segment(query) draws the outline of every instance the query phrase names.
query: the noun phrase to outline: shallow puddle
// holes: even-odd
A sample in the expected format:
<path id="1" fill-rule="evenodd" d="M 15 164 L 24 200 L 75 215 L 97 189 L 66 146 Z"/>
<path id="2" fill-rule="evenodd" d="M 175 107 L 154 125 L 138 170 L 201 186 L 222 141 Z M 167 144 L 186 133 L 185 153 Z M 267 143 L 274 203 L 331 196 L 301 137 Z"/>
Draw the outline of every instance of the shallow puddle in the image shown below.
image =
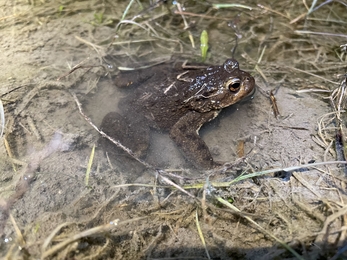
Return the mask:
<path id="1" fill-rule="evenodd" d="M 294 257 L 305 259 L 344 259 L 345 251 L 337 251 L 345 244 L 343 231 L 346 200 L 344 165 L 331 163 L 311 167 L 313 163 L 343 160 L 344 118 L 346 78 L 336 76 L 345 73 L 346 52 L 343 46 L 346 42 L 344 15 L 347 7 L 341 2 L 331 2 L 310 8 L 301 1 L 255 4 L 251 1 L 242 1 L 243 6 L 217 7 L 205 2 L 189 1 L 174 5 L 160 2 L 153 9 L 147 2 L 132 4 L 122 23 L 121 18 L 129 2 L 69 1 L 62 4 L 55 1 L 4 1 L 0 10 L 1 49 L 0 98 L 3 104 L 5 129 L 0 144 L 0 255 L 6 259 L 162 259 L 171 258 L 208 259 L 207 253 L 214 259 L 290 259 Z M 217 118 L 200 128 L 200 135 L 209 148 L 215 161 L 229 163 L 217 171 L 197 170 L 181 153 L 166 131 L 151 129 L 148 154 L 136 160 L 123 152 L 106 153 L 99 140 L 101 136 L 91 125 L 98 127 L 108 112 L 121 112 L 118 102 L 132 91 L 118 90 L 114 81 L 119 70 L 151 62 L 156 63 L 178 56 L 192 63 L 200 63 L 200 34 L 205 29 L 209 36 L 209 49 L 206 63 L 216 65 L 233 56 L 240 64 L 240 68 L 252 74 L 257 84 L 257 91 L 253 96 L 224 109 Z M 277 168 L 270 173 L 229 183 L 238 176 Z M 271 102 L 271 91 L 277 102 Z M 275 116 L 274 103 L 280 115 Z"/>

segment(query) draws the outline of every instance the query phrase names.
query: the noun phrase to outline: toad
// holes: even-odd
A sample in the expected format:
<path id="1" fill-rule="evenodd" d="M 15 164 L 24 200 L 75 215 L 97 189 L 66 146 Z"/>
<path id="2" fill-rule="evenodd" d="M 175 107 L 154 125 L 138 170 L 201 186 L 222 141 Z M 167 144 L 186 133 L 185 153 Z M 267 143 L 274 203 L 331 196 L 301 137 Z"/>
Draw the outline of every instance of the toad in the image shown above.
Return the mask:
<path id="1" fill-rule="evenodd" d="M 184 69 L 181 64 L 172 62 L 130 72 L 119 73 L 115 81 L 119 87 L 127 87 L 129 91 L 128 95 L 121 99 L 118 105 L 121 113 L 113 112 L 109 113 L 104 117 L 101 128 L 104 132 L 130 149 L 139 157 L 143 157 L 148 149 L 150 128 L 161 130 L 169 132 L 170 137 L 188 160 L 199 169 L 211 169 L 218 165 L 213 159 L 208 147 L 199 135 L 199 130 L 203 124 L 215 118 L 223 108 L 230 106 L 252 94 L 255 88 L 254 78 L 248 73 L 239 69 L 239 63 L 234 59 L 228 59 L 222 66 L 213 66 L 196 69 Z"/>

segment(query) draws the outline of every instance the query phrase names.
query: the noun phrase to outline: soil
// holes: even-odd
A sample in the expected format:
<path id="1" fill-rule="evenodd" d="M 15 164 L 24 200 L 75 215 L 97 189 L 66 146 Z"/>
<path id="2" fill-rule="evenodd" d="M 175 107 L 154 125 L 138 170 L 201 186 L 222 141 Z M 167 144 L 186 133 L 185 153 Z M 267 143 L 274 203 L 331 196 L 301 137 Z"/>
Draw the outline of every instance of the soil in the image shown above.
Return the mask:
<path id="1" fill-rule="evenodd" d="M 0 119 L 5 126 L 0 145 L 0 256 L 6 259 L 293 259 L 347 259 L 346 247 L 346 169 L 343 163 L 329 163 L 333 161 L 344 161 L 345 123 L 344 117 L 346 81 L 346 48 L 345 20 L 346 6 L 343 2 L 330 2 L 313 8 L 311 13 L 302 1 L 280 1 L 255 5 L 253 1 L 241 1 L 244 7 L 213 8 L 211 3 L 192 1 L 180 2 L 181 6 L 161 2 L 151 7 L 147 2 L 133 3 L 122 22 L 122 15 L 130 2 L 88 1 L 33 1 L 3 1 L 0 5 L 0 60 L 0 94 L 5 118 Z M 152 131 L 150 149 L 144 162 L 123 153 L 106 153 L 100 143 L 101 134 L 89 123 L 99 126 L 106 113 L 118 110 L 117 103 L 125 93 L 115 87 L 113 79 L 119 70 L 167 60 L 174 56 L 180 56 L 192 62 L 201 62 L 199 40 L 203 29 L 209 34 L 209 50 L 206 64 L 220 64 L 232 56 L 238 60 L 242 69 L 251 73 L 256 78 L 257 92 L 253 97 L 223 110 L 219 116 L 201 129 L 200 134 L 211 150 L 216 161 L 229 162 L 223 168 L 213 171 L 198 171 L 181 155 L 167 133 Z M 231 182 L 239 176 L 259 172 L 243 180 Z M 184 12 L 184 19 L 178 13 L 181 7 Z M 93 158 L 87 175 L 91 154 Z M 195 41 L 194 48 L 189 36 Z"/>

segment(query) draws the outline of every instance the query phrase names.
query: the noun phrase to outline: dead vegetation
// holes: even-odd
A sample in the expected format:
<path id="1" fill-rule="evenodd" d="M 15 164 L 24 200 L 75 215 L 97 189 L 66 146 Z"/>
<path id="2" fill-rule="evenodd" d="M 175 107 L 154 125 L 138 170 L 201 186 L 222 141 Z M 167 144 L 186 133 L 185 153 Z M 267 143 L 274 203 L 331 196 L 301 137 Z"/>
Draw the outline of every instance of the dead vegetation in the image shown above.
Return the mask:
<path id="1" fill-rule="evenodd" d="M 184 2 L 174 5 L 160 1 L 151 5 L 137 1 L 122 3 L 123 8 L 113 1 L 65 1 L 62 5 L 51 1 L 34 1 L 15 5 L 6 1 L 0 19 L 0 30 L 8 34 L 13 29 L 8 56 L 21 51 L 25 54 L 14 67 L 7 57 L 8 65 L 4 67 L 0 89 L 0 132 L 4 129 L 0 151 L 1 163 L 0 206 L 1 256 L 7 259 L 174 259 L 261 259 L 293 259 L 346 259 L 346 156 L 346 22 L 344 16 L 347 6 L 343 1 L 313 2 L 311 6 L 305 1 L 284 1 L 268 4 L 256 5 L 252 2 L 228 6 L 213 5 L 202 2 Z M 199 37 L 204 29 L 209 35 L 207 63 L 217 63 L 232 55 L 255 76 L 261 93 L 252 119 L 254 128 L 238 137 L 242 142 L 242 153 L 236 153 L 240 158 L 215 171 L 195 174 L 192 170 L 159 168 L 138 158 L 141 176 L 127 172 L 120 162 L 105 158 L 101 150 L 90 158 L 91 150 L 101 132 L 97 128 L 97 113 L 84 108 L 101 87 L 101 79 L 122 70 L 130 70 L 145 64 L 155 64 L 176 55 L 183 56 L 192 61 L 201 61 Z M 293 113 L 287 101 L 277 97 L 278 90 L 285 88 L 291 91 L 289 95 L 307 105 L 307 110 L 295 111 L 295 115 L 308 113 L 314 124 L 292 120 Z M 294 147 L 296 154 L 292 153 L 289 140 L 279 150 L 270 138 L 286 130 L 315 153 L 309 154 Z M 47 52 L 47 60 L 38 57 L 32 69 L 25 73 L 30 79 L 12 76 L 16 67 L 27 68 L 36 51 Z M 71 35 L 58 36 L 52 27 L 59 27 L 60 21 L 67 21 Z M 308 104 L 309 97 L 317 101 L 312 113 Z M 34 41 L 37 32 L 43 34 L 41 45 Z M 319 109 L 322 100 L 328 104 L 328 110 Z M 310 131 L 310 139 L 306 139 L 299 134 Z M 113 140 L 134 158 L 130 150 Z M 29 35 L 27 42 L 21 38 L 22 33 Z M 266 123 L 256 124 L 261 117 Z M 62 59 L 59 54 L 68 49 Z"/>

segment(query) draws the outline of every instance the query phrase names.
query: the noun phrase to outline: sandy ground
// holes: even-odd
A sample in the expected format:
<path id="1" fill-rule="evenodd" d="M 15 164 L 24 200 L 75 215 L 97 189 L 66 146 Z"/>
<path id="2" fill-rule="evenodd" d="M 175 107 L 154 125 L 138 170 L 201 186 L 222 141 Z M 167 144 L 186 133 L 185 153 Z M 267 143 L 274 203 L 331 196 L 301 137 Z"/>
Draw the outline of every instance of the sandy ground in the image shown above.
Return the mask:
<path id="1" fill-rule="evenodd" d="M 144 11 L 135 3 L 125 18 L 131 20 L 137 13 L 142 15 L 135 19 L 142 27 L 124 21 L 118 31 L 117 25 L 128 3 L 110 3 L 106 1 L 84 1 L 59 3 L 55 1 L 2 1 L 0 15 L 0 98 L 4 107 L 5 133 L 0 142 L 0 253 L 6 259 L 183 259 L 266 259 L 346 259 L 345 242 L 346 200 L 344 166 L 340 164 L 328 164 L 310 167 L 306 164 L 342 160 L 337 131 L 338 123 L 329 96 L 342 85 L 347 60 L 340 45 L 346 44 L 345 22 L 342 18 L 347 6 L 340 3 L 330 3 L 305 16 L 308 11 L 301 1 L 282 1 L 276 5 L 255 6 L 252 1 L 242 3 L 253 8 L 238 8 L 214 9 L 209 5 L 191 1 L 181 3 L 190 29 L 185 31 L 182 16 L 174 13 L 179 7 L 166 4 L 148 10 L 148 3 L 143 3 Z M 199 36 L 204 28 L 210 37 L 207 64 L 220 64 L 231 55 L 236 33 L 239 37 L 235 56 L 241 67 L 255 77 L 258 88 L 254 97 L 223 110 L 219 117 L 202 128 L 200 134 L 212 151 L 215 160 L 231 162 L 222 171 L 206 172 L 193 169 L 180 153 L 166 133 L 152 131 L 150 149 L 145 161 L 153 167 L 146 167 L 123 154 L 107 156 L 98 142 L 100 135 L 79 112 L 74 94 L 82 105 L 83 111 L 97 127 L 107 113 L 118 109 L 117 102 L 125 94 L 115 87 L 112 78 L 119 68 L 167 58 L 174 54 L 196 62 L 199 58 Z M 265 175 L 226 185 L 221 184 L 232 180 L 241 174 L 270 170 L 277 169 Z M 87 165 L 94 145 L 96 146 L 88 186 L 85 182 Z M 276 118 L 270 96 L 272 90 L 280 113 Z M 322 32 L 341 35 L 317 35 L 301 31 Z M 185 188 L 180 191 L 172 187 L 172 182 Z M 191 33 L 197 47 L 193 48 L 189 38 Z M 201 184 L 205 187 L 187 188 L 191 184 Z M 231 207 L 223 204 L 222 199 L 233 203 Z M 291 248 L 292 252 L 280 245 L 281 241 Z M 285 170 L 280 169 L 301 165 L 306 166 Z"/>

